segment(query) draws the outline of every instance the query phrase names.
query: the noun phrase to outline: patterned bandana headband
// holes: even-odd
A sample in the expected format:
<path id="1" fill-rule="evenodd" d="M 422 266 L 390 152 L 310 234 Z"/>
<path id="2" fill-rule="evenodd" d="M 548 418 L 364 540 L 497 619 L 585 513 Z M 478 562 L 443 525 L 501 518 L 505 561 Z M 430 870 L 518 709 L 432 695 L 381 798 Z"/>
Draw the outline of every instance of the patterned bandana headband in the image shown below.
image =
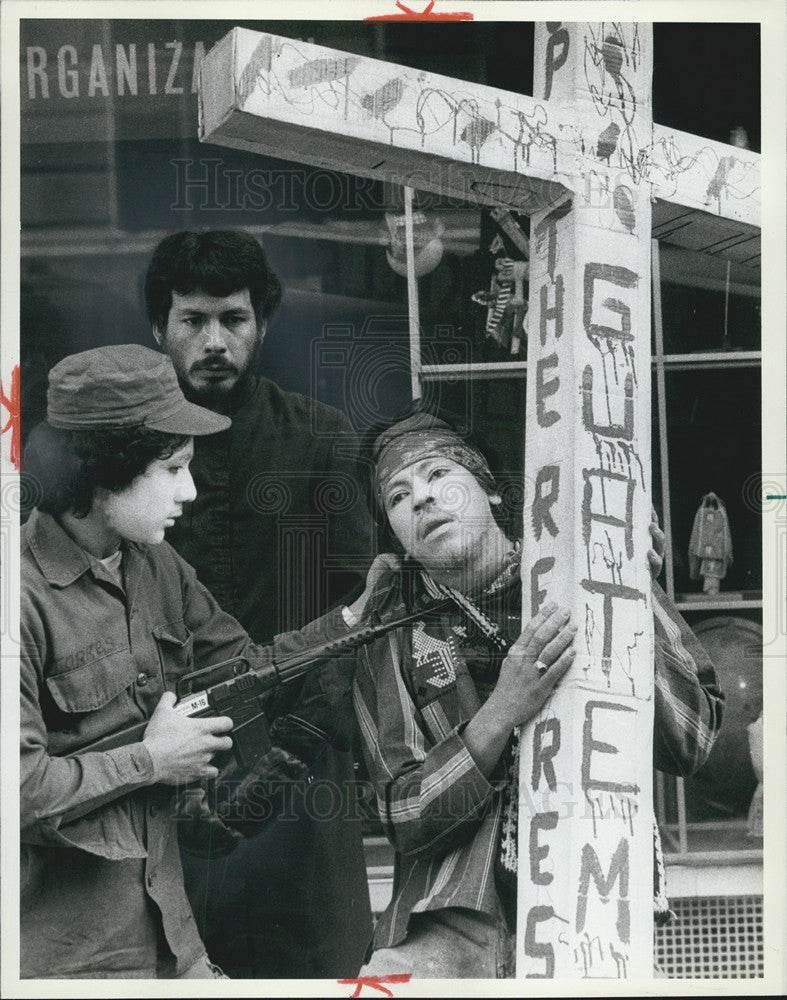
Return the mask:
<path id="1" fill-rule="evenodd" d="M 450 425 L 429 413 L 419 412 L 400 421 L 380 434 L 374 443 L 375 471 L 375 489 L 378 500 L 382 501 L 384 489 L 394 474 L 416 462 L 433 457 L 446 457 L 467 469 L 489 494 L 496 492 L 494 479 L 484 456 L 474 447 L 466 442 Z"/>

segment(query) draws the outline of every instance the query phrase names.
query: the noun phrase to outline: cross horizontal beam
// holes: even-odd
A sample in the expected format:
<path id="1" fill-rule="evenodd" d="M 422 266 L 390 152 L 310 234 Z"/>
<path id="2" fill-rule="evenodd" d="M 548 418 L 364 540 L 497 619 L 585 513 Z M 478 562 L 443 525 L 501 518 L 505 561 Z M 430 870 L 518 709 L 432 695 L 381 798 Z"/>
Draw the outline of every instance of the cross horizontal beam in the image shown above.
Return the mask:
<path id="1" fill-rule="evenodd" d="M 709 140 L 696 135 L 654 124 L 652 149 L 648 151 L 649 159 L 645 176 L 652 183 L 652 196 L 727 219 L 739 221 L 751 226 L 760 227 L 760 155 L 752 151 Z"/>
<path id="2" fill-rule="evenodd" d="M 374 178 L 392 180 L 422 190 L 481 203 L 499 203 L 528 212 L 551 203 L 565 192 L 558 174 L 558 149 L 542 102 L 506 92 L 281 37 L 235 28 L 211 50 L 202 63 L 200 89 L 200 136 L 202 140 Z"/>
<path id="3" fill-rule="evenodd" d="M 556 202 L 572 185 L 578 169 L 589 176 L 596 166 L 620 169 L 637 181 L 651 181 L 654 195 L 701 212 L 760 226 L 760 155 L 656 125 L 651 142 L 633 158 L 605 132 L 606 121 L 599 119 L 599 137 L 590 148 L 555 103 L 265 33 L 236 27 L 209 52 L 202 64 L 200 94 L 200 136 L 202 140 L 322 167 L 388 180 L 470 202 L 500 204 L 529 213 Z"/>

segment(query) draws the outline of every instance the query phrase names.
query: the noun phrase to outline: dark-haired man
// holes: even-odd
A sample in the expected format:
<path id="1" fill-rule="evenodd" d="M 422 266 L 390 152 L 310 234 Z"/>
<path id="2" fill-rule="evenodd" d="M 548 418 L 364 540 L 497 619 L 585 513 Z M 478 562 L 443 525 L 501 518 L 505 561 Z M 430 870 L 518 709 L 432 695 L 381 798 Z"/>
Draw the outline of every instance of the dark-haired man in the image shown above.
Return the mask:
<path id="1" fill-rule="evenodd" d="M 162 240 L 153 255 L 145 281 L 146 305 L 155 340 L 172 359 L 188 399 L 232 417 L 232 429 L 197 444 L 191 469 L 199 494 L 171 534 L 171 541 L 225 610 L 235 615 L 258 643 L 313 619 L 361 583 L 369 557 L 368 520 L 355 476 L 355 439 L 347 419 L 335 409 L 255 377 L 255 360 L 270 317 L 281 299 L 281 287 L 258 240 L 243 231 L 178 232 Z M 232 977 L 339 977 L 356 973 L 371 934 L 371 918 L 359 820 L 352 818 L 352 765 L 349 753 L 327 752 L 312 769 L 313 783 L 330 782 L 346 800 L 336 819 L 310 818 L 307 796 L 294 795 L 285 814 L 260 827 L 260 833 L 225 858 L 205 861 L 183 852 L 187 888 L 212 955 Z"/>

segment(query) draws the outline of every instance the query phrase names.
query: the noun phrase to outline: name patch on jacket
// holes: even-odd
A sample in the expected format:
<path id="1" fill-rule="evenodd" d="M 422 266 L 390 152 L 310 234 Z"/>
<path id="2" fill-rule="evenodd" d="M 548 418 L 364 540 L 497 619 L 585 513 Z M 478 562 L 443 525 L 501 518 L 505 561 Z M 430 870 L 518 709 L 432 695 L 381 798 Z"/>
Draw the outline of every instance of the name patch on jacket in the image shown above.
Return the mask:
<path id="1" fill-rule="evenodd" d="M 119 648 L 112 636 L 108 636 L 94 642 L 85 648 L 59 658 L 52 665 L 59 671 L 65 671 L 99 659 L 115 651 Z"/>

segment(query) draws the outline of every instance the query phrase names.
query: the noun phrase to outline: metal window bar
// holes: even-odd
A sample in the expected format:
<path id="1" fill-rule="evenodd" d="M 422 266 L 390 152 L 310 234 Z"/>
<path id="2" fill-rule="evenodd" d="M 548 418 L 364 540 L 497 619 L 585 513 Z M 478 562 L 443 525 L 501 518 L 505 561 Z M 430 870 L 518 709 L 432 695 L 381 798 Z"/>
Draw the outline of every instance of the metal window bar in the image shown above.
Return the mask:
<path id="1" fill-rule="evenodd" d="M 413 229 L 413 188 L 405 185 L 404 193 L 407 276 L 409 337 L 410 351 L 411 393 L 414 401 L 421 397 L 421 384 L 420 373 L 422 361 L 421 356 L 419 306 L 417 279 L 415 273 Z"/>
<path id="2" fill-rule="evenodd" d="M 672 602 L 675 598 L 669 482 L 669 466 L 666 415 L 666 398 L 660 268 L 659 243 L 654 239 L 651 244 L 652 296 L 653 330 L 654 341 L 653 360 L 655 368 L 658 417 L 660 480 L 662 504 L 663 528 L 666 540 L 665 563 L 666 593 Z M 682 781 L 679 788 L 679 801 L 682 801 Z"/>

